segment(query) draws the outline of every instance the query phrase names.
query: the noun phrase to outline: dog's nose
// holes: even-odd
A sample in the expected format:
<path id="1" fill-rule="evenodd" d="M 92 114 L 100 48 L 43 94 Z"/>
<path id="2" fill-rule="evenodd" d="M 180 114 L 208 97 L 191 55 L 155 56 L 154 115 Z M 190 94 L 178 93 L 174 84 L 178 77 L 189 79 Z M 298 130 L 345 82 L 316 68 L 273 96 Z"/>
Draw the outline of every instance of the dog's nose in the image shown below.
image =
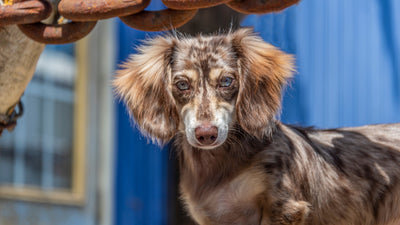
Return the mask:
<path id="1" fill-rule="evenodd" d="M 213 144 L 216 140 L 218 136 L 218 128 L 209 124 L 203 124 L 195 128 L 195 135 L 197 140 L 203 145 L 209 145 Z"/>

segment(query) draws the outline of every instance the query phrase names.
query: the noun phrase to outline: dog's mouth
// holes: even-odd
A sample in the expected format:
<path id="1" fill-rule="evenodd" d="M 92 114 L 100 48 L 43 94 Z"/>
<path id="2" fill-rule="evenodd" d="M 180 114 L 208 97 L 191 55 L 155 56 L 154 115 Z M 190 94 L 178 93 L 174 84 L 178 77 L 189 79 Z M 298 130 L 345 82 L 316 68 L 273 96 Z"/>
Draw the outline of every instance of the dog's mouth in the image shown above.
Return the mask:
<path id="1" fill-rule="evenodd" d="M 207 145 L 191 145 L 194 147 L 200 149 L 207 150 L 211 150 L 216 148 L 221 145 L 219 144 L 215 143 L 217 144 Z"/>
<path id="2" fill-rule="evenodd" d="M 222 145 L 224 143 L 222 142 L 214 141 L 213 143 L 209 144 L 204 144 L 199 142 L 193 143 L 190 141 L 188 142 L 195 148 L 206 150 L 211 150 L 216 148 Z"/>

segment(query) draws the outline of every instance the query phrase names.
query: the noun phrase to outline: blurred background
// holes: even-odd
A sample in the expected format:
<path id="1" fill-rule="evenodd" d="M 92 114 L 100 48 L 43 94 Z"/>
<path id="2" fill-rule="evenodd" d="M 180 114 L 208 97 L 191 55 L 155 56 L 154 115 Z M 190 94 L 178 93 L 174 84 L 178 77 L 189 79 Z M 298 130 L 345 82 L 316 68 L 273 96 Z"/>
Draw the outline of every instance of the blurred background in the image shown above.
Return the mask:
<path id="1" fill-rule="evenodd" d="M 175 154 L 168 146 L 163 149 L 151 144 L 133 127 L 125 106 L 113 97 L 110 82 L 116 68 L 131 54 L 135 52 L 134 47 L 147 37 L 159 34 L 142 32 L 128 27 L 115 18 L 100 22 L 87 38 L 74 44 L 62 45 L 48 45 L 40 58 L 35 74 L 24 95 L 25 115 L 18 121 L 18 125 L 12 133 L 5 132 L 0 139 L 0 224 L 9 225 L 182 225 L 194 224 L 182 209 L 178 197 L 177 183 L 179 178 Z M 303 0 L 299 3 L 279 13 L 263 15 L 243 15 L 223 6 L 200 10 L 193 20 L 177 30 L 195 35 L 199 33 L 212 33 L 242 26 L 251 26 L 268 42 L 296 56 L 297 73 L 284 94 L 281 120 L 286 123 L 324 128 L 370 124 L 400 122 L 400 0 Z M 153 0 L 148 9 L 155 10 L 164 8 L 161 1 Z"/>

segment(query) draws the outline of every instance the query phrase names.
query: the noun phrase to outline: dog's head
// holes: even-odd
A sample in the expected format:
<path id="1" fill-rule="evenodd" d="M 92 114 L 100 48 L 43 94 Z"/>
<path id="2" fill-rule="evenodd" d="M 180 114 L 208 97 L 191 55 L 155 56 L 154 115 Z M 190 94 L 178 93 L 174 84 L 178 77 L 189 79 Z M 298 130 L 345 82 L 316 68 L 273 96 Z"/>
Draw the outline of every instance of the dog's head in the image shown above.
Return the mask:
<path id="1" fill-rule="evenodd" d="M 280 107 L 281 93 L 283 87 L 293 71 L 293 57 L 266 43 L 249 29 L 241 29 L 227 34 L 214 36 L 182 37 L 171 36 L 159 37 L 146 41 L 117 74 L 114 84 L 117 93 L 127 104 L 136 122 L 143 132 L 159 143 L 163 143 L 173 138 L 178 132 L 182 132 L 192 146 L 204 149 L 212 149 L 224 143 L 233 127 L 237 124 L 246 132 L 260 139 L 269 133 L 275 116 Z"/>

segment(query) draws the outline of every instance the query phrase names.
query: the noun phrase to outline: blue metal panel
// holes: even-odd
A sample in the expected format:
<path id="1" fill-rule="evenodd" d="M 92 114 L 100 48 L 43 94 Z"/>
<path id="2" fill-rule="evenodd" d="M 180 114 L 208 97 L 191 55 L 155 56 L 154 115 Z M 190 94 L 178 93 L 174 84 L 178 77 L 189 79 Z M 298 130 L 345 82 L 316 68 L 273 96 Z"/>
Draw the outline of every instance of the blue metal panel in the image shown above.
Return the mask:
<path id="1" fill-rule="evenodd" d="M 246 18 L 243 25 L 248 26 L 254 26 L 256 31 L 260 33 L 265 40 L 281 48 L 286 51 L 296 55 L 298 72 L 284 96 L 282 120 L 286 122 L 321 127 L 353 126 L 371 123 L 400 122 L 400 2 L 396 0 L 305 0 L 281 13 L 258 16 L 254 14 Z"/>
<path id="2" fill-rule="evenodd" d="M 119 225 L 158 225 L 167 224 L 167 162 L 169 154 L 168 149 L 161 150 L 159 147 L 149 143 L 134 126 L 130 118 L 124 105 L 120 102 L 117 106 L 117 110 L 116 165 L 115 204 L 114 214 L 115 216 L 114 224 Z M 120 64 L 128 58 L 129 54 L 134 53 L 134 47 L 149 34 L 135 30 L 119 22 L 119 51 L 118 64 Z M 160 2 L 156 2 L 148 7 L 154 9 L 160 6 Z"/>

